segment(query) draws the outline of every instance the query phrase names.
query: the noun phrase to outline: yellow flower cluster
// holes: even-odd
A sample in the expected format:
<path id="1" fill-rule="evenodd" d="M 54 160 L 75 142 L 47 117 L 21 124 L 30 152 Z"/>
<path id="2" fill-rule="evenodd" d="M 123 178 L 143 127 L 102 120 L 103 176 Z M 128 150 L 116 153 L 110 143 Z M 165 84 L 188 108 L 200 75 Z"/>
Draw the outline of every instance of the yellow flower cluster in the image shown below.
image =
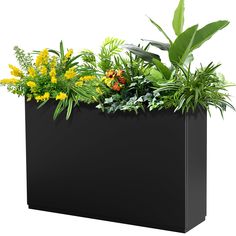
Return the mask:
<path id="1" fill-rule="evenodd" d="M 28 87 L 32 88 L 36 87 L 36 83 L 32 81 L 28 81 L 27 84 Z"/>
<path id="2" fill-rule="evenodd" d="M 40 96 L 36 96 L 35 98 L 37 102 L 40 101 L 45 101 L 49 99 L 50 97 L 50 93 L 49 92 L 45 92 L 44 95 Z"/>
<path id="3" fill-rule="evenodd" d="M 37 67 L 39 67 L 43 65 L 47 65 L 48 63 L 49 57 L 49 53 L 47 49 L 45 49 L 41 51 L 38 55 L 36 59 L 36 62 L 35 63 Z"/>
<path id="4" fill-rule="evenodd" d="M 84 77 L 80 77 L 79 81 L 78 81 L 74 84 L 79 87 L 82 87 L 84 83 L 84 82 L 92 80 L 96 78 L 96 76 L 82 76 Z"/>
<path id="5" fill-rule="evenodd" d="M 80 77 L 80 81 L 84 81 L 83 82 L 95 79 L 97 77 L 95 76 L 82 76 L 84 77 Z"/>
<path id="6" fill-rule="evenodd" d="M 54 68 L 52 68 L 49 74 L 51 78 L 51 82 L 53 83 L 57 83 L 56 74 L 56 69 Z"/>
<path id="7" fill-rule="evenodd" d="M 11 79 L 4 79 L 0 80 L 0 84 L 4 85 L 13 84 L 13 85 L 19 82 L 19 80 L 14 78 L 9 78 Z"/>
<path id="8" fill-rule="evenodd" d="M 103 77 L 102 80 L 108 87 L 111 87 L 112 86 L 112 82 L 115 80 L 112 78 Z"/>
<path id="9" fill-rule="evenodd" d="M 65 58 L 68 59 L 70 58 L 73 53 L 73 49 L 69 49 L 65 55 Z"/>
<path id="10" fill-rule="evenodd" d="M 56 100 L 64 100 L 68 97 L 67 94 L 66 94 L 62 92 L 61 92 L 56 96 Z"/>
<path id="11" fill-rule="evenodd" d="M 57 64 L 57 57 L 55 56 L 53 56 L 50 62 L 50 66 L 51 68 L 55 68 Z"/>
<path id="12" fill-rule="evenodd" d="M 23 76 L 23 72 L 18 68 L 10 64 L 9 63 L 9 67 L 11 70 L 11 75 L 18 77 L 22 77 Z"/>
<path id="13" fill-rule="evenodd" d="M 29 67 L 28 70 L 29 75 L 33 78 L 36 76 L 36 72 L 34 68 L 33 67 Z"/>
<path id="14" fill-rule="evenodd" d="M 83 81 L 78 81 L 74 84 L 77 85 L 75 86 L 82 87 L 83 83 Z"/>
<path id="15" fill-rule="evenodd" d="M 42 66 L 40 70 L 40 73 L 43 75 L 47 75 L 47 67 L 46 66 Z"/>
<path id="16" fill-rule="evenodd" d="M 65 76 L 66 79 L 71 79 L 75 77 L 76 75 L 75 67 L 71 67 L 73 68 L 70 68 L 66 71 Z"/>

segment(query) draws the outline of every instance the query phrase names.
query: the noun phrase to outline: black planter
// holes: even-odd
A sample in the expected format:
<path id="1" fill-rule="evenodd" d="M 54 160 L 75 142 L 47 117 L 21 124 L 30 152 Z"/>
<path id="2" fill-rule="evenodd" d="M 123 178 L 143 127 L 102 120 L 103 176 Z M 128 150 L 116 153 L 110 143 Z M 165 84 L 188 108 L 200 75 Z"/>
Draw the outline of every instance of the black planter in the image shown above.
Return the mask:
<path id="1" fill-rule="evenodd" d="M 36 102 L 26 102 L 26 109 L 27 173 L 28 197 L 28 204 L 30 208 L 106 220 L 175 231 L 185 232 L 204 221 L 206 214 L 206 130 L 207 118 L 205 111 L 199 111 L 194 114 L 183 115 L 169 110 L 165 111 L 142 112 L 138 115 L 131 113 L 121 113 L 111 116 L 104 114 L 92 107 L 83 105 L 80 109 L 75 109 L 71 118 L 68 122 L 62 116 L 56 121 L 51 120 L 55 104 L 50 102 L 38 111 Z"/>

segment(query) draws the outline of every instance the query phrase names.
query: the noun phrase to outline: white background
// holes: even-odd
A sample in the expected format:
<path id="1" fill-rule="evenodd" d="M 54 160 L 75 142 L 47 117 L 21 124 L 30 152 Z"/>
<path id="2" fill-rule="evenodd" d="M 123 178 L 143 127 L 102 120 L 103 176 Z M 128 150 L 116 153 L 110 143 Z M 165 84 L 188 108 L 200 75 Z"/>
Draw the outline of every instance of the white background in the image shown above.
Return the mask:
<path id="1" fill-rule="evenodd" d="M 84 1 L 72 0 L 59 0 L 55 1 L 43 0 L 39 1 L 27 0 L 8 0 L 0 2 L 0 78 L 9 77 L 8 63 L 16 64 L 13 52 L 13 46 L 18 45 L 28 51 L 47 47 L 52 48 L 58 47 L 59 41 L 63 39 L 66 47 L 74 48 L 76 52 L 84 48 L 97 49 L 102 41 L 107 36 L 114 36 L 126 39 L 128 43 L 132 42 L 137 43 L 140 38 L 164 40 L 162 36 L 148 21 L 145 15 L 152 17 L 163 26 L 170 35 L 174 37 L 171 26 L 173 12 L 178 0 L 138 0 L 134 1 L 120 0 L 88 0 Z M 70 216 L 31 210 L 27 210 L 26 197 L 25 138 L 24 105 L 23 99 L 8 93 L 4 88 L 0 88 L 0 235 L 6 236 L 21 235 L 27 236 L 58 235 L 100 235 L 104 236 L 109 235 L 143 235 L 147 236 L 156 235 L 173 235 L 177 233 L 165 231 Z M 236 132 L 236 113 L 228 110 L 223 121 L 218 111 L 212 110 L 212 118 L 208 118 L 208 211 L 206 221 L 187 234 L 191 236 L 204 235 L 236 235 L 236 186 L 235 182 L 236 174 L 235 136 Z M 236 83 L 235 71 L 236 63 L 235 55 L 236 49 L 236 18 L 234 0 L 215 1 L 211 0 L 186 0 L 186 27 L 198 23 L 202 26 L 207 23 L 220 19 L 230 19 L 231 24 L 195 53 L 196 65 L 199 65 L 200 61 L 205 65 L 213 60 L 217 63 L 224 63 L 220 69 L 225 75 L 228 80 Z M 234 97 L 236 89 L 232 88 L 231 92 Z M 236 100 L 233 96 L 233 102 L 236 106 Z"/>

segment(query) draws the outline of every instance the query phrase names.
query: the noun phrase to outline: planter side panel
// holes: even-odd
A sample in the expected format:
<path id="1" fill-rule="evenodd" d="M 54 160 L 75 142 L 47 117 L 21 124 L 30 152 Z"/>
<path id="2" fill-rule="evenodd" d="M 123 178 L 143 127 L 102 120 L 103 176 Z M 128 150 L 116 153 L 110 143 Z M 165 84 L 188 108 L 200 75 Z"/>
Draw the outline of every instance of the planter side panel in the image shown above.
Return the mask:
<path id="1" fill-rule="evenodd" d="M 205 220 L 206 212 L 206 186 L 207 148 L 207 115 L 206 111 L 199 110 L 196 114 L 190 114 L 186 116 L 186 180 L 186 231 L 191 229 L 200 223 Z"/>
<path id="2" fill-rule="evenodd" d="M 26 106 L 27 167 L 28 190 L 28 203 L 30 208 L 52 211 L 120 222 L 184 232 L 185 228 L 185 130 L 185 117 L 179 114 L 174 114 L 170 111 L 157 111 L 145 113 L 141 113 L 137 116 L 130 113 L 123 113 L 113 116 L 108 116 L 88 106 L 82 106 L 80 111 L 75 110 L 71 119 L 67 122 L 63 116 L 56 121 L 52 121 L 52 114 L 56 104 L 51 103 L 47 104 L 40 110 L 36 109 L 37 105 L 29 101 Z"/>

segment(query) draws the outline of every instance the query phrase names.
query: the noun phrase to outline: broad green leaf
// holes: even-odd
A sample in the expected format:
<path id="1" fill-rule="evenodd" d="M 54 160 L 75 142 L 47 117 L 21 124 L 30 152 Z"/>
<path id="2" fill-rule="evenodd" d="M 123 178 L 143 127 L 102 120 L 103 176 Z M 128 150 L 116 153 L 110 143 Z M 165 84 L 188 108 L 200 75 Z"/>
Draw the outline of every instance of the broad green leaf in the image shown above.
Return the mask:
<path id="1" fill-rule="evenodd" d="M 170 44 L 168 43 L 164 43 L 152 40 L 142 39 L 142 41 L 146 41 L 147 42 L 153 46 L 165 51 L 168 51 L 170 46 Z"/>
<path id="2" fill-rule="evenodd" d="M 162 73 L 166 80 L 169 80 L 171 76 L 171 72 L 168 67 L 165 66 L 161 61 L 154 59 L 153 58 L 153 62 L 159 71 Z"/>
<path id="3" fill-rule="evenodd" d="M 152 69 L 150 72 L 150 76 L 149 74 L 146 78 L 154 84 L 152 85 L 157 85 L 163 81 L 163 74 L 159 71 L 155 69 Z"/>
<path id="4" fill-rule="evenodd" d="M 137 56 L 141 58 L 146 61 L 151 62 L 152 62 L 153 58 L 158 59 L 156 60 L 160 60 L 160 56 L 156 54 L 148 52 L 137 46 L 130 44 L 126 44 L 121 47 L 128 49 L 131 52 L 135 54 Z"/>
<path id="5" fill-rule="evenodd" d="M 172 41 L 171 40 L 162 28 L 162 27 L 155 22 L 150 18 L 148 17 L 151 23 L 164 35 L 171 45 L 172 43 Z"/>
<path id="6" fill-rule="evenodd" d="M 170 61 L 174 64 L 179 64 L 183 65 L 188 56 L 191 51 L 192 46 L 193 42 L 195 36 L 197 31 L 198 25 L 194 25 L 179 35 L 175 41 L 171 46 L 169 50 L 169 55 Z"/>
<path id="7" fill-rule="evenodd" d="M 172 25 L 176 35 L 178 36 L 183 32 L 184 20 L 184 7 L 185 9 L 184 4 L 185 6 L 184 1 L 185 0 L 180 0 L 178 6 L 175 11 L 173 20 Z"/>
<path id="8" fill-rule="evenodd" d="M 191 50 L 194 50 L 198 48 L 205 42 L 211 38 L 216 32 L 226 27 L 230 22 L 228 21 L 216 21 L 218 22 L 213 22 L 209 24 L 197 31 L 196 35 L 195 36 Z"/>

